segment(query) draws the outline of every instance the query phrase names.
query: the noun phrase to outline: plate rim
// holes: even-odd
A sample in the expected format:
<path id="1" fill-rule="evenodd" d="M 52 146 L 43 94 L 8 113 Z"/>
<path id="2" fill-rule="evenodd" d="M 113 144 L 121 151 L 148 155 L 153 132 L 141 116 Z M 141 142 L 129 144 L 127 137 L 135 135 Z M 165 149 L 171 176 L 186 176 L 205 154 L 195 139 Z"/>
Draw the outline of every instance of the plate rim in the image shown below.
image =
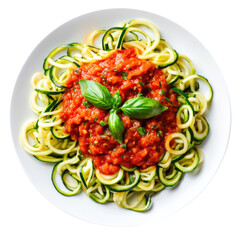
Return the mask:
<path id="1" fill-rule="evenodd" d="M 30 53 L 22 66 L 20 71 L 15 81 L 13 90 L 12 92 L 10 108 L 10 119 L 11 137 L 14 147 L 16 153 L 22 167 L 27 177 L 33 185 L 38 191 L 41 195 L 56 207 L 69 214 L 70 215 L 82 220 L 92 223 L 104 225 L 117 226 L 127 226 L 125 225 L 119 225 L 102 223 L 98 221 L 91 221 L 88 219 L 81 217 L 79 217 L 69 212 L 55 204 L 48 198 L 36 187 L 24 166 L 17 148 L 12 125 L 14 121 L 13 119 L 14 115 L 13 110 L 14 98 L 14 94 L 17 90 L 17 83 L 19 80 L 22 73 L 31 56 L 42 43 L 59 29 L 60 29 L 81 17 L 85 17 L 89 15 L 96 14 L 101 12 L 112 11 L 122 11 L 126 10 L 129 11 L 133 11 L 139 13 L 147 14 L 162 18 L 167 21 L 172 23 L 172 24 L 176 25 L 185 31 L 200 43 L 206 50 L 218 67 L 217 63 L 215 59 L 212 55 L 210 51 L 190 32 L 184 27 L 175 22 L 170 19 L 158 14 L 147 11 L 142 10 L 133 8 L 106 8 L 108 9 L 103 9 L 82 14 L 71 19 L 70 19 L 54 29 L 43 38 Z M 211 176 L 207 182 L 200 190 L 200 191 L 191 198 L 186 201 L 182 206 L 171 212 L 168 216 L 173 214 L 181 209 L 185 207 L 195 199 L 210 183 L 216 174 L 226 154 L 228 147 L 231 133 L 232 123 L 232 113 L 231 102 L 227 84 L 223 75 L 219 67 L 218 70 L 222 77 L 226 90 L 226 94 L 228 102 L 229 109 L 228 120 L 229 120 L 228 124 L 228 128 L 229 128 L 225 146 L 224 145 L 224 150 L 220 160 L 218 161 L 218 165 L 214 172 Z M 140 225 L 139 221 L 138 223 L 130 225 Z M 123 16 L 123 19 L 127 18 Z M 127 209 L 122 211 L 128 211 Z M 149 210 L 152 211 L 154 210 Z"/>

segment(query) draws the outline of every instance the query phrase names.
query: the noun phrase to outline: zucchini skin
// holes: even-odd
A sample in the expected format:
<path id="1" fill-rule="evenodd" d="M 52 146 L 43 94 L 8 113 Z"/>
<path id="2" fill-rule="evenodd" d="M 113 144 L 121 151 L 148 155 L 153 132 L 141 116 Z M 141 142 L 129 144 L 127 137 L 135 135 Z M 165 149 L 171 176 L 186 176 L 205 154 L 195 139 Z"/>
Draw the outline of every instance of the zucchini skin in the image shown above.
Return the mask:
<path id="1" fill-rule="evenodd" d="M 184 173 L 193 171 L 198 165 L 199 161 L 199 156 L 197 150 L 194 148 L 192 149 L 194 153 L 194 157 L 192 161 L 192 164 L 191 165 L 187 167 L 181 165 L 183 164 L 179 163 L 183 161 L 184 164 L 184 159 L 183 159 L 180 161 L 175 162 L 174 164 L 176 168 L 180 171 Z M 186 163 L 190 160 L 188 159 L 186 159 L 185 162 Z"/>
<path id="2" fill-rule="evenodd" d="M 66 91 L 48 91 L 40 89 L 36 89 L 38 88 L 34 89 L 35 91 L 43 94 L 50 95 L 57 95 L 62 94 Z"/>
<path id="3" fill-rule="evenodd" d="M 96 176 L 101 183 L 107 186 L 109 185 L 113 185 L 116 184 L 121 181 L 124 177 L 124 171 L 120 168 L 119 172 L 118 173 L 118 174 L 115 179 L 109 180 L 104 179 L 104 178 L 98 169 L 97 171 L 96 169 Z"/>
<path id="4" fill-rule="evenodd" d="M 53 66 L 52 66 L 49 71 L 49 76 L 51 80 L 55 85 L 57 87 L 61 89 L 67 88 L 66 87 L 66 86 L 62 84 L 60 84 L 54 76 L 53 73 L 55 67 Z"/>
<path id="5" fill-rule="evenodd" d="M 208 135 L 210 131 L 210 127 L 208 122 L 207 122 L 206 118 L 202 116 L 202 118 L 204 122 L 206 125 L 206 133 L 201 136 L 203 137 L 198 137 L 197 134 L 193 129 L 193 127 L 191 127 L 191 129 L 193 133 L 193 140 L 196 144 L 200 144 L 205 140 Z"/>
<path id="6" fill-rule="evenodd" d="M 135 178 L 135 179 L 132 183 L 128 185 L 126 184 L 127 185 L 122 185 L 118 184 L 110 185 L 107 186 L 110 191 L 115 192 L 124 192 L 132 190 L 133 188 L 137 186 L 141 179 L 141 176 L 139 171 L 138 170 L 134 170 Z"/>
<path id="7" fill-rule="evenodd" d="M 69 134 L 65 134 L 65 137 L 64 135 L 62 136 L 58 135 L 58 134 L 54 127 L 50 127 L 52 128 L 50 130 L 52 134 L 56 139 L 60 139 L 61 140 L 69 138 L 71 136 Z"/>
<path id="8" fill-rule="evenodd" d="M 102 185 L 103 190 L 105 191 L 103 196 L 102 193 L 99 197 L 99 194 L 95 194 L 95 192 L 92 192 L 88 194 L 89 197 L 96 202 L 102 204 L 107 202 L 108 200 L 109 202 L 109 199 L 111 195 L 111 194 L 108 188 L 104 185 Z"/>
<path id="9" fill-rule="evenodd" d="M 191 103 L 189 102 L 187 94 L 179 89 L 175 87 L 171 88 L 171 90 L 184 97 L 184 98 L 186 102 L 186 104 L 188 104 L 191 108 L 194 114 L 194 112 L 195 112 L 193 107 Z"/>
<path id="10" fill-rule="evenodd" d="M 193 144 L 191 144 L 188 150 L 183 154 L 179 156 L 172 159 L 172 161 L 173 163 L 180 160 L 186 156 L 191 150 L 193 148 Z"/>
<path id="11" fill-rule="evenodd" d="M 164 186 L 168 187 L 172 187 L 176 185 L 181 179 L 183 177 L 183 173 L 180 171 L 177 172 L 172 179 L 166 179 L 166 178 L 163 173 L 163 168 L 159 167 L 157 172 L 158 174 L 159 179 Z"/>
<path id="12" fill-rule="evenodd" d="M 55 179 L 57 172 L 57 168 L 60 163 L 57 163 L 54 167 L 52 171 L 51 178 L 54 188 L 61 194 L 68 197 L 73 196 L 77 194 L 78 194 L 81 189 L 81 184 L 82 183 L 78 182 L 78 187 L 74 190 L 70 190 L 67 188 L 69 191 L 65 191 L 60 188 L 57 183 Z M 67 172 L 64 171 L 61 176 L 62 182 L 64 183 L 62 176 Z M 64 185 L 66 186 L 65 183 Z"/>
<path id="13" fill-rule="evenodd" d="M 177 54 L 176 50 L 173 50 L 174 55 L 174 59 L 173 60 L 168 62 L 164 64 L 158 64 L 158 68 L 162 69 L 170 66 L 176 63 L 178 59 L 178 52 Z M 175 82 L 177 80 L 176 78 Z"/>
<path id="14" fill-rule="evenodd" d="M 50 156 L 41 156 L 33 155 L 37 160 L 48 163 L 57 163 L 63 161 L 63 158 L 61 157 L 53 157 L 49 155 Z"/>
<path id="15" fill-rule="evenodd" d="M 123 200 L 122 204 L 122 207 L 126 208 L 133 211 L 139 212 L 143 212 L 147 211 L 152 207 L 151 194 L 147 194 L 147 192 L 144 196 L 142 201 L 141 201 L 143 206 L 137 207 L 138 206 L 134 207 L 131 207 L 127 205 Z"/>

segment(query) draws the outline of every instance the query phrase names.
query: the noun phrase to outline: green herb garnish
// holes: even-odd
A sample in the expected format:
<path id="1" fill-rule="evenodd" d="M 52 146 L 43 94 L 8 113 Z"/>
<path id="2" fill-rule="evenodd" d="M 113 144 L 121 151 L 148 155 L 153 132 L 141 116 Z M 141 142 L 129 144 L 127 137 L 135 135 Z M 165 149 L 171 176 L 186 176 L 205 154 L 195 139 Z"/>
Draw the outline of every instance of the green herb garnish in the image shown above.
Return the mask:
<path id="1" fill-rule="evenodd" d="M 161 81 L 159 81 L 159 86 L 162 87 Z"/>
<path id="2" fill-rule="evenodd" d="M 144 136 L 146 133 L 146 132 L 145 128 L 141 127 L 138 127 L 137 130 L 140 135 Z"/>
<path id="3" fill-rule="evenodd" d="M 162 135 L 162 131 L 158 130 L 160 131 L 157 131 L 157 137 L 163 136 Z"/>
<path id="4" fill-rule="evenodd" d="M 113 109 L 110 112 L 109 120 L 108 121 L 108 125 L 112 135 L 114 139 L 118 141 L 121 145 L 122 141 L 124 129 L 124 126 L 122 121 L 120 117 L 117 115 L 117 111 Z"/>
<path id="5" fill-rule="evenodd" d="M 102 76 L 103 81 L 107 83 L 107 78 L 106 80 L 105 76 Z"/>
<path id="6" fill-rule="evenodd" d="M 171 102 L 167 97 L 164 98 L 171 104 L 173 104 L 172 100 Z"/>
<path id="7" fill-rule="evenodd" d="M 125 80 L 127 80 L 127 72 L 123 71 L 122 74 L 122 78 Z"/>
<path id="8" fill-rule="evenodd" d="M 146 88 L 146 92 L 148 93 L 149 92 L 153 90 L 150 88 Z"/>
<path id="9" fill-rule="evenodd" d="M 102 126 L 106 126 L 108 124 L 111 133 L 114 139 L 121 143 L 122 143 L 124 128 L 123 122 L 117 113 L 121 110 L 124 114 L 131 118 L 136 119 L 147 119 L 158 115 L 168 108 L 162 105 L 158 101 L 154 99 L 141 96 L 136 97 L 128 100 L 121 106 L 122 102 L 119 90 L 112 96 L 110 92 L 106 87 L 99 83 L 94 81 L 88 80 L 84 80 L 80 79 L 78 82 L 81 88 L 82 94 L 87 101 L 82 103 L 87 107 L 91 107 L 90 103 L 100 109 L 106 110 L 110 110 L 110 113 L 108 123 L 101 120 L 99 124 Z M 139 128 L 138 131 L 142 136 L 146 134 L 145 128 Z M 126 77 L 128 73 L 122 72 L 123 76 Z"/>
<path id="10" fill-rule="evenodd" d="M 125 149 L 127 149 L 127 145 L 126 144 L 122 144 L 121 147 Z"/>
<path id="11" fill-rule="evenodd" d="M 104 126 L 108 125 L 108 123 L 103 121 L 102 119 L 99 123 L 100 125 L 104 127 Z"/>
<path id="12" fill-rule="evenodd" d="M 160 90 L 158 93 L 162 96 L 166 94 L 166 91 L 164 90 Z"/>
<path id="13" fill-rule="evenodd" d="M 151 128 L 152 130 L 156 128 L 156 125 L 152 125 Z"/>
<path id="14" fill-rule="evenodd" d="M 88 107 L 87 108 L 91 106 L 91 104 L 90 104 L 86 101 L 81 102 L 86 106 L 84 107 Z"/>
<path id="15" fill-rule="evenodd" d="M 167 109 L 168 108 L 162 105 L 156 100 L 151 98 L 147 98 L 142 96 L 134 98 L 133 98 L 126 101 L 120 108 L 125 114 L 131 118 L 136 119 L 147 119 L 155 116 L 159 114 Z"/>
<path id="16" fill-rule="evenodd" d="M 111 101 L 112 97 L 111 94 L 107 88 L 101 84 L 97 82 L 88 80 L 79 80 L 79 82 L 81 89 L 83 95 L 85 99 L 95 106 L 101 109 L 108 110 L 106 109 L 111 109 L 112 106 Z"/>
<path id="17" fill-rule="evenodd" d="M 118 108 L 121 104 L 121 98 L 119 90 L 117 90 L 113 96 L 112 99 L 112 107 L 114 108 Z"/>

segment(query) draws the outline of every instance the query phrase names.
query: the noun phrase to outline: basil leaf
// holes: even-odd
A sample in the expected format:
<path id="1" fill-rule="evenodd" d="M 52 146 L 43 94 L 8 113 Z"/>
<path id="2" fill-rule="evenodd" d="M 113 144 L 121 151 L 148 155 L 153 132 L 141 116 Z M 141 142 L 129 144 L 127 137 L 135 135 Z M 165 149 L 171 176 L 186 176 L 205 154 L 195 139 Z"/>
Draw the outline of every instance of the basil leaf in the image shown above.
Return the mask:
<path id="1" fill-rule="evenodd" d="M 87 101 L 88 101 L 95 106 L 101 109 L 106 110 L 112 108 L 112 98 L 111 94 L 107 88 L 101 84 L 97 82 L 90 80 L 84 80 L 80 79 L 78 82 L 80 85 L 82 94 Z"/>
<path id="2" fill-rule="evenodd" d="M 114 108 L 118 108 L 121 104 L 121 98 L 119 90 L 117 90 L 113 96 L 112 99 L 112 107 Z"/>
<path id="3" fill-rule="evenodd" d="M 109 120 L 108 121 L 108 125 L 112 135 L 114 139 L 118 141 L 121 145 L 122 141 L 122 138 L 124 130 L 124 126 L 122 121 L 120 117 L 118 116 L 117 111 L 112 109 L 110 112 Z"/>
<path id="4" fill-rule="evenodd" d="M 139 97 L 138 97 L 130 99 L 124 103 L 122 107 L 120 108 L 124 113 L 125 114 L 131 118 L 138 119 L 147 119 L 158 115 L 164 111 L 168 109 L 168 108 L 159 103 L 157 100 L 150 98 L 148 98 L 141 96 Z"/>

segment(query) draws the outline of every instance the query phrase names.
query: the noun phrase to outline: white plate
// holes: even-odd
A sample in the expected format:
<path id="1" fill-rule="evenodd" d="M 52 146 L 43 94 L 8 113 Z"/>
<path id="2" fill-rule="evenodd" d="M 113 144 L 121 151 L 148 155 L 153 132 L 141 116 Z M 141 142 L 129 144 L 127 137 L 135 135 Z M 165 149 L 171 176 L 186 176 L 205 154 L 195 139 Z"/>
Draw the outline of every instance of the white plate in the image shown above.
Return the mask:
<path id="1" fill-rule="evenodd" d="M 11 108 L 11 123 L 12 135 L 18 156 L 27 175 L 38 190 L 52 203 L 68 213 L 87 221 L 95 223 L 120 226 L 127 225 L 140 224 L 161 218 L 170 214 L 183 207 L 196 197 L 204 188 L 209 182 L 218 168 L 226 150 L 230 132 L 230 104 L 228 95 L 223 77 L 213 58 L 205 48 L 197 39 L 184 29 L 175 23 L 158 15 L 142 11 L 130 9 L 108 9 L 87 14 L 76 18 L 64 24 L 55 30 L 39 43 L 28 58 L 21 71 L 17 80 L 13 94 Z M 78 42 L 82 42 L 87 34 L 94 29 L 106 29 L 114 26 L 118 26 L 120 22 L 127 21 L 135 18 L 145 18 L 154 22 L 158 27 L 163 38 L 167 40 L 178 52 L 186 55 L 191 58 L 195 65 L 198 73 L 208 78 L 214 90 L 214 98 L 208 112 L 207 116 L 210 126 L 210 133 L 207 139 L 201 147 L 205 155 L 205 161 L 202 170 L 198 175 L 186 174 L 179 185 L 177 187 L 166 189 L 152 198 L 153 206 L 151 210 L 145 213 L 139 213 L 119 208 L 113 203 L 103 205 L 95 203 L 83 193 L 73 197 L 64 197 L 55 190 L 51 182 L 51 177 L 52 165 L 38 161 L 24 151 L 20 144 L 19 139 L 20 130 L 23 123 L 34 116 L 30 108 L 30 94 L 32 90 L 30 84 L 30 79 L 33 73 L 42 70 L 43 61 L 50 51 L 57 46 L 65 43 Z"/>

